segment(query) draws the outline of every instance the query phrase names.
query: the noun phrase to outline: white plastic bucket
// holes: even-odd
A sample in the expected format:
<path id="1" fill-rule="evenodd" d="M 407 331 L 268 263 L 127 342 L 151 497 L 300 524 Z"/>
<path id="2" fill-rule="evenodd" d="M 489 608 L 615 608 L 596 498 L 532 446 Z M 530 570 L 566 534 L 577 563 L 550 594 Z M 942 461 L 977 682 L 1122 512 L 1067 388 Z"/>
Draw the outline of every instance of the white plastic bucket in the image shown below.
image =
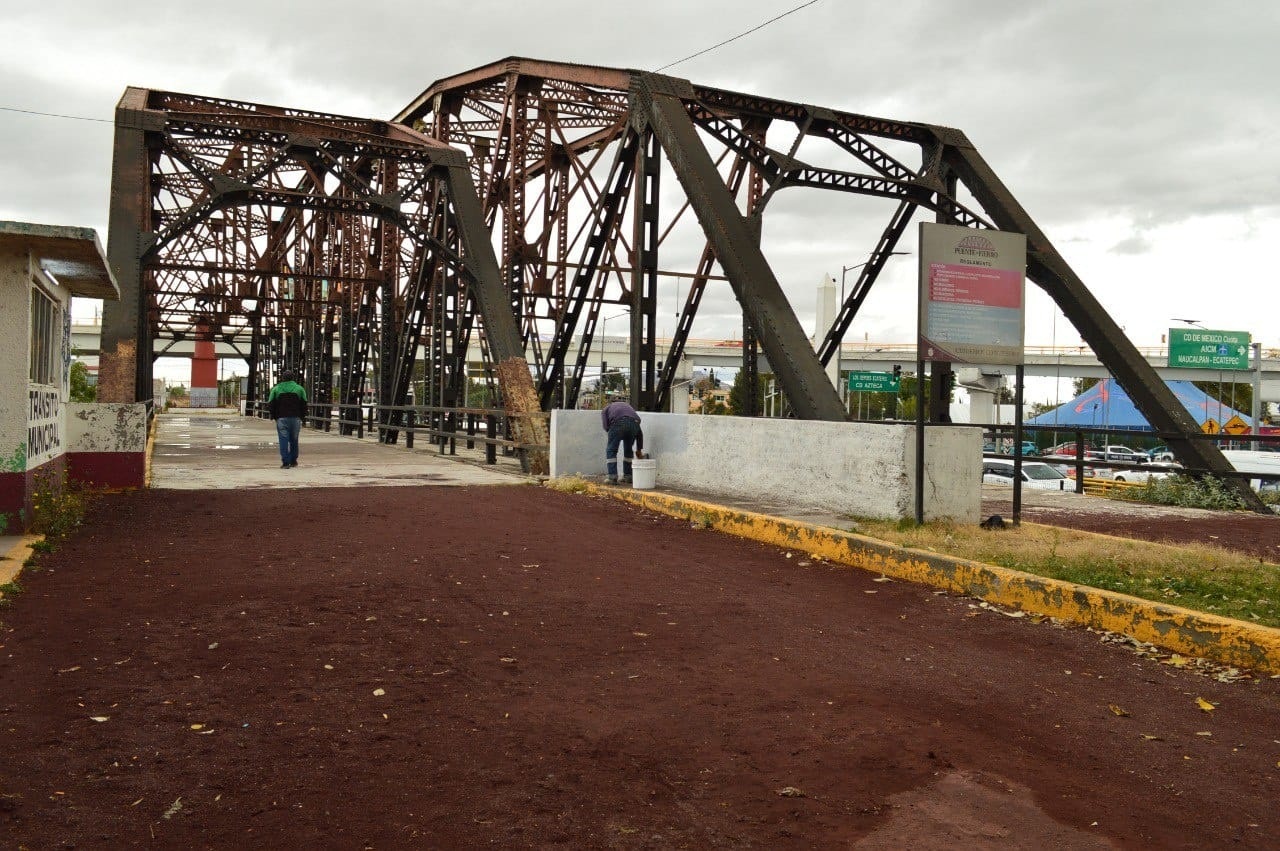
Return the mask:
<path id="1" fill-rule="evenodd" d="M 637 458 L 632 461 L 632 487 L 636 489 L 653 489 L 656 484 L 656 458 Z"/>

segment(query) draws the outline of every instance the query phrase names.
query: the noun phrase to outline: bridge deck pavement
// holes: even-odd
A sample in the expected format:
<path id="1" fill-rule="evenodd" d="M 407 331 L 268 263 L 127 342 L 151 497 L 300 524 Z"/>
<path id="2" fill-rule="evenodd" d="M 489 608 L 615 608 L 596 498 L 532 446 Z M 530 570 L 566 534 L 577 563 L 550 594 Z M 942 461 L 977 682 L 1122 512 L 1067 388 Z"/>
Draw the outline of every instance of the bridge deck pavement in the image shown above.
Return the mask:
<path id="1" fill-rule="evenodd" d="M 423 441 L 414 450 L 304 428 L 300 438 L 299 466 L 282 470 L 273 421 L 246 417 L 224 410 L 179 410 L 159 414 L 151 462 L 151 487 L 159 489 L 216 489 L 444 485 L 508 485 L 524 480 L 515 469 L 515 459 L 502 459 L 502 466 L 487 467 L 443 457 Z"/>

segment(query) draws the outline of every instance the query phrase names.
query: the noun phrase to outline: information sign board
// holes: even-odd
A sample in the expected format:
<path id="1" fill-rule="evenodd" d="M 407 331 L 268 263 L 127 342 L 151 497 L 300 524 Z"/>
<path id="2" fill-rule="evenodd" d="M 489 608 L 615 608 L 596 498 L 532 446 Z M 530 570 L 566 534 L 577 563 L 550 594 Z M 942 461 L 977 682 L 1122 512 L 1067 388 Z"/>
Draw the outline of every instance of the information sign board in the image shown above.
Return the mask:
<path id="1" fill-rule="evenodd" d="M 920 223 L 919 358 L 929 361 L 1016 365 L 1023 362 L 1025 295 L 1026 239 L 1022 234 L 929 223 Z"/>
<path id="2" fill-rule="evenodd" d="M 1172 367 L 1218 370 L 1248 370 L 1251 336 L 1248 332 L 1213 330 L 1194 328 L 1170 328 L 1168 334 L 1169 345 L 1167 366 Z"/>

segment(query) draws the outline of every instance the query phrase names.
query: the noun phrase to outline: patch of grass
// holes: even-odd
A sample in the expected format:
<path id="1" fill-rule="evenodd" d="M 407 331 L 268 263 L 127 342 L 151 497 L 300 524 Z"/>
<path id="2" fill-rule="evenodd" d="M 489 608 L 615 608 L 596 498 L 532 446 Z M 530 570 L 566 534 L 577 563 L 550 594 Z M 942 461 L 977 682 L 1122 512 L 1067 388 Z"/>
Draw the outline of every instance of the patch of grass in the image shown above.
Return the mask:
<path id="1" fill-rule="evenodd" d="M 47 539 L 56 540 L 65 537 L 80 525 L 87 510 L 88 496 L 83 489 L 69 482 L 65 472 L 60 475 L 51 474 L 38 476 L 32 494 L 32 510 L 30 532 L 44 535 Z"/>
<path id="2" fill-rule="evenodd" d="M 715 517 L 712 513 L 704 511 L 698 511 L 691 514 L 689 518 L 692 526 L 699 529 L 708 529 L 712 527 L 715 521 Z"/>
<path id="3" fill-rule="evenodd" d="M 43 553 L 52 552 L 55 548 L 53 543 L 46 539 L 37 541 L 30 544 L 30 549 L 36 553 Z"/>
<path id="4" fill-rule="evenodd" d="M 24 589 L 17 579 L 6 583 L 0 584 L 0 606 L 6 607 L 10 605 L 13 597 L 21 593 Z"/>
<path id="5" fill-rule="evenodd" d="M 1073 530 L 1031 525 L 994 531 L 939 521 L 920 527 L 895 521 L 857 518 L 860 533 L 895 544 L 935 552 L 1122 593 L 1142 598 L 1280 628 L 1280 566 L 1215 547 L 1200 545 L 1177 546 L 1103 537 Z"/>
<path id="6" fill-rule="evenodd" d="M 587 490 L 590 483 L 580 476 L 565 476 L 551 479 L 546 482 L 546 486 L 553 490 L 566 493 L 580 493 Z"/>

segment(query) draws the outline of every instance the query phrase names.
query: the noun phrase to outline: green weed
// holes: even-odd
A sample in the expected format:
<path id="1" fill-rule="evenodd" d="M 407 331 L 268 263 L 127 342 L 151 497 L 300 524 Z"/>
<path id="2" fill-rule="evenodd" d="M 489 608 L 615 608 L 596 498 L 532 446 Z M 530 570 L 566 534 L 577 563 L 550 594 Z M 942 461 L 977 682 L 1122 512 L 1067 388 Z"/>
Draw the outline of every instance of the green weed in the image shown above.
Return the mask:
<path id="1" fill-rule="evenodd" d="M 1207 545 L 1166 545 L 1137 540 L 1101 539 L 1086 532 L 1027 524 L 995 534 L 973 527 L 940 521 L 903 529 L 899 522 L 858 518 L 861 533 L 899 545 L 941 553 L 1219 615 L 1280 627 L 1280 566 L 1265 563 L 1255 558 Z"/>
<path id="2" fill-rule="evenodd" d="M 1173 476 L 1166 478 L 1152 478 L 1138 487 L 1117 491 L 1114 496 L 1121 499 L 1164 505 L 1220 510 L 1237 510 L 1245 507 L 1241 499 L 1223 480 L 1209 476 L 1199 479 L 1187 476 Z"/>
<path id="3" fill-rule="evenodd" d="M 0 584 L 0 606 L 11 606 L 12 598 L 24 591 L 23 587 L 17 579 L 6 583 Z"/>
<path id="4" fill-rule="evenodd" d="M 29 531 L 54 540 L 65 537 L 80 525 L 87 509 L 88 499 L 87 493 L 80 487 L 68 481 L 66 473 L 56 474 L 50 473 L 37 476 L 32 496 L 32 511 Z"/>

